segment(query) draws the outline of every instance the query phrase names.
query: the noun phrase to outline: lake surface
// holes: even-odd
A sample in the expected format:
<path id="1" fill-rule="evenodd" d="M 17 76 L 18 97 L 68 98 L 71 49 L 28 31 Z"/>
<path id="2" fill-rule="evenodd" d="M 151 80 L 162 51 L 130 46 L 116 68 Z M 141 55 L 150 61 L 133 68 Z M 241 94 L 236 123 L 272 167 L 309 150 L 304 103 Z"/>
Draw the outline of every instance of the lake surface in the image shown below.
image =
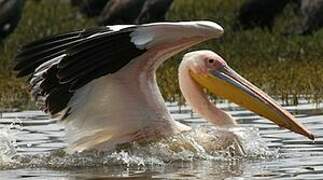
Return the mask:
<path id="1" fill-rule="evenodd" d="M 64 128 L 40 111 L 28 111 L 9 113 L 2 113 L 0 117 L 0 179 L 65 179 L 69 180 L 80 179 L 205 179 L 323 179 L 323 104 L 318 105 L 302 102 L 297 106 L 287 106 L 286 108 L 291 112 L 317 136 L 315 141 L 308 140 L 301 136 L 278 127 L 267 120 L 232 104 L 222 103 L 217 105 L 225 110 L 237 119 L 241 126 L 227 130 L 218 130 L 200 118 L 187 107 L 178 108 L 175 104 L 168 104 L 169 109 L 175 119 L 179 121 L 194 127 L 193 131 L 185 134 L 145 144 L 133 143 L 121 148 L 114 152 L 90 152 L 67 154 L 62 150 L 66 145 L 64 138 Z M 239 154 L 234 146 L 216 152 L 206 150 L 200 139 L 205 132 L 212 137 L 224 132 L 234 134 L 242 145 L 245 153 Z"/>

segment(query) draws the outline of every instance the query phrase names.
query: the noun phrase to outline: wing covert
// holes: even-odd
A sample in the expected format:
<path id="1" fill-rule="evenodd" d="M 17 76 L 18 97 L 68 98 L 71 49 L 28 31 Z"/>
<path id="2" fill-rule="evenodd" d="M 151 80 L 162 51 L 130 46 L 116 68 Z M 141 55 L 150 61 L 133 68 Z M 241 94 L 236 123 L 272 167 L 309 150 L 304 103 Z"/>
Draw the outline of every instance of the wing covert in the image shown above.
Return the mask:
<path id="1" fill-rule="evenodd" d="M 15 59 L 16 63 L 14 70 L 18 71 L 17 77 L 30 75 L 31 94 L 44 111 L 54 115 L 60 114 L 64 110 L 63 118 L 67 117 L 69 110 L 68 103 L 75 91 L 93 80 L 105 75 L 116 72 L 127 64 L 133 59 L 147 51 L 144 49 L 138 49 L 135 44 L 131 42 L 131 33 L 135 30 L 135 26 L 115 31 L 108 27 L 100 27 L 65 33 L 50 37 L 37 41 L 31 43 L 22 47 Z"/>

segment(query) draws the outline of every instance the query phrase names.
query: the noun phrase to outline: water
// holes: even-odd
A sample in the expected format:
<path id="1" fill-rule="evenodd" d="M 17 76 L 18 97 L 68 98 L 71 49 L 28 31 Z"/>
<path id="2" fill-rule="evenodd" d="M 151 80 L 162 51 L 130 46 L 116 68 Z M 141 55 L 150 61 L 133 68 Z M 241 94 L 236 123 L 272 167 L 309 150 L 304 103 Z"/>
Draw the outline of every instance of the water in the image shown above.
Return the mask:
<path id="1" fill-rule="evenodd" d="M 304 101 L 300 105 L 285 107 L 291 112 L 316 135 L 316 140 L 312 141 L 280 128 L 268 121 L 250 112 L 231 104 L 223 103 L 218 105 L 236 118 L 242 127 L 225 130 L 215 128 L 200 118 L 187 107 L 182 107 L 180 113 L 178 107 L 173 104 L 168 104 L 169 109 L 176 120 L 194 127 L 193 131 L 184 134 L 147 143 L 132 143 L 120 146 L 116 152 L 90 152 L 67 154 L 62 150 L 66 145 L 64 138 L 64 128 L 40 111 L 28 111 L 8 113 L 3 113 L 0 117 L 0 179 L 66 179 L 70 180 L 79 179 L 185 179 L 312 179 L 323 179 L 323 106 L 309 104 Z M 234 140 L 222 150 L 211 143 L 225 136 L 216 137 L 220 134 L 229 135 L 229 139 L 237 139 L 243 151 L 236 144 Z M 201 139 L 205 133 L 209 135 L 206 139 Z"/>

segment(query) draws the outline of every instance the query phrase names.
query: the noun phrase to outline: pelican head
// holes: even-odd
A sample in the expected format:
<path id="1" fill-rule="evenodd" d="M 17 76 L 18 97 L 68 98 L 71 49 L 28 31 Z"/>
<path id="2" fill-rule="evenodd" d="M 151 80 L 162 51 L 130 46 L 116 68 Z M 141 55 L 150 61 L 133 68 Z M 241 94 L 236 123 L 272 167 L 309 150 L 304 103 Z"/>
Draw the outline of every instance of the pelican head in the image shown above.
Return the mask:
<path id="1" fill-rule="evenodd" d="M 281 127 L 283 127 L 314 140 L 314 136 L 287 111 L 284 109 L 264 92 L 242 77 L 227 65 L 224 59 L 212 51 L 195 51 L 185 55 L 179 69 L 180 85 L 184 96 L 188 103 L 207 120 L 218 125 L 236 124 L 231 116 L 221 110 L 216 108 L 213 104 L 208 101 L 203 89 L 205 88 L 216 96 L 227 99 L 260 115 L 268 119 Z M 191 87 L 187 87 L 189 83 Z"/>

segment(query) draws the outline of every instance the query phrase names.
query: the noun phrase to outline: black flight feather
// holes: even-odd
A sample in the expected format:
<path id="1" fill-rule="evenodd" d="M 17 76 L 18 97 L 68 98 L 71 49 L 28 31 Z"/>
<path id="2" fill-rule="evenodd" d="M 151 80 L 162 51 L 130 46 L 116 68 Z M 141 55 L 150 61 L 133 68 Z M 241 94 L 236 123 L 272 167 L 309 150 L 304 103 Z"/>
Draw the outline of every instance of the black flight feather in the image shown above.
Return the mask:
<path id="1" fill-rule="evenodd" d="M 15 59 L 16 63 L 15 70 L 18 71 L 17 77 L 30 75 L 31 94 L 38 103 L 42 105 L 42 109 L 52 115 L 62 113 L 62 119 L 66 118 L 71 112 L 73 107 L 68 107 L 68 103 L 72 97 L 75 91 L 90 82 L 105 75 L 116 72 L 129 63 L 133 59 L 143 54 L 146 50 L 137 48 L 131 41 L 131 33 L 138 27 L 134 26 L 129 28 L 122 29 L 118 31 L 113 31 L 107 27 L 100 27 L 65 33 L 50 37 L 37 41 L 31 43 L 22 47 Z"/>

